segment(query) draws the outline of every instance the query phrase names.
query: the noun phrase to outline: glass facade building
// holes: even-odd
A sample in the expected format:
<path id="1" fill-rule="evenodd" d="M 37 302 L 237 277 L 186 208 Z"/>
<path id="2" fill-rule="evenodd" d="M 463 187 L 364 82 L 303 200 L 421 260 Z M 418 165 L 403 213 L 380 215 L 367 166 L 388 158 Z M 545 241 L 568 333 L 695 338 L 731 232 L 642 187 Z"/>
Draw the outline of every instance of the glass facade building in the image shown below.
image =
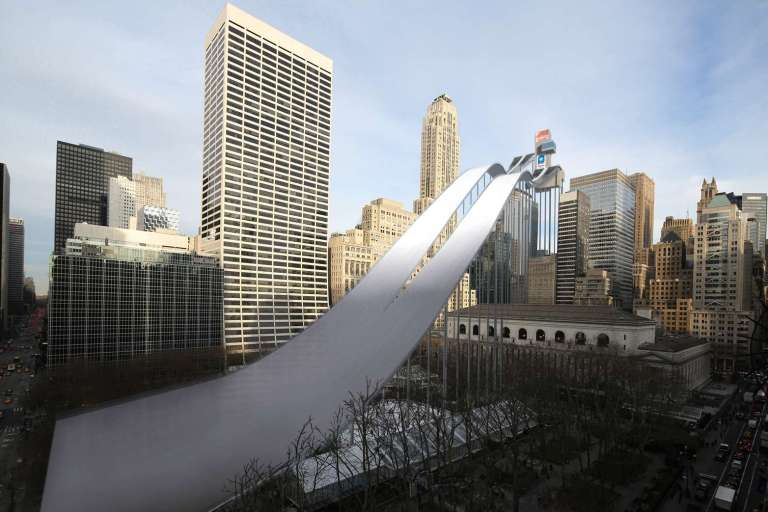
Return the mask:
<path id="1" fill-rule="evenodd" d="M 48 364 L 54 366 L 78 359 L 101 362 L 114 361 L 161 351 L 198 349 L 210 349 L 222 345 L 222 272 L 213 257 L 201 256 L 189 251 L 164 249 L 104 240 L 69 239 L 64 254 L 53 256 L 50 269 L 48 352 Z"/>
<path id="2" fill-rule="evenodd" d="M 99 225 L 108 225 L 108 203 L 109 179 L 121 176 L 132 178 L 132 159 L 115 153 L 107 152 L 102 149 L 81 144 L 78 145 L 57 141 L 55 215 L 54 253 L 62 255 L 67 240 L 73 236 L 75 224 L 80 222 Z"/>
<path id="3" fill-rule="evenodd" d="M 585 276 L 588 270 L 590 211 L 590 204 L 588 196 L 582 192 L 574 191 L 562 194 L 559 201 L 558 230 L 555 303 L 560 304 L 571 304 L 574 300 L 576 279 Z"/>
<path id="4" fill-rule="evenodd" d="M 10 218 L 8 225 L 8 304 L 10 313 L 17 314 L 23 311 L 24 287 L 24 260 L 25 238 L 25 228 L 23 219 L 15 218 Z"/>
<path id="5" fill-rule="evenodd" d="M 753 251 L 760 254 L 765 257 L 766 228 L 768 220 L 768 194 L 762 193 L 743 193 L 741 202 L 742 210 L 747 218 L 755 218 L 755 223 L 754 230 L 749 239 L 753 246 Z"/>
<path id="6" fill-rule="evenodd" d="M 633 282 L 632 267 L 634 259 L 635 209 L 635 192 L 630 178 L 618 169 L 614 169 L 577 177 L 571 179 L 571 190 L 581 191 L 587 195 L 590 201 L 589 262 L 591 268 L 606 270 L 610 275 L 614 300 L 623 308 L 632 308 Z"/>

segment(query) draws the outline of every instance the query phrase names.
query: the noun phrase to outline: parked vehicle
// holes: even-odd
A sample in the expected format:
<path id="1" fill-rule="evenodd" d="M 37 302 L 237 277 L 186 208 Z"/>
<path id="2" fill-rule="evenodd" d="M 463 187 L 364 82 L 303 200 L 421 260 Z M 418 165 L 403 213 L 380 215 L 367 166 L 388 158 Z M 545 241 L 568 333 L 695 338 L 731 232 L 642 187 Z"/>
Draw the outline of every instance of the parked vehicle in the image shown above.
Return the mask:
<path id="1" fill-rule="evenodd" d="M 716 491 L 714 504 L 717 508 L 723 510 L 730 511 L 732 508 L 736 493 L 735 489 L 729 487 L 723 486 L 719 486 Z"/>

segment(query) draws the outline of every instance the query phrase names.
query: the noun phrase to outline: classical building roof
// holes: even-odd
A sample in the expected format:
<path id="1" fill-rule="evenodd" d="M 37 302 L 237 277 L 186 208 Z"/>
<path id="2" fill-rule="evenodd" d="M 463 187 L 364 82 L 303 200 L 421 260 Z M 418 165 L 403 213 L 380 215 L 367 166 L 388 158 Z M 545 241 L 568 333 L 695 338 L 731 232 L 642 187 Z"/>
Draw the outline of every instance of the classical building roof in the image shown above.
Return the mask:
<path id="1" fill-rule="evenodd" d="M 657 337 L 654 343 L 644 343 L 638 346 L 638 350 L 643 350 L 661 352 L 679 352 L 696 346 L 708 344 L 708 342 L 700 338 L 688 335 L 666 335 Z"/>
<path id="2" fill-rule="evenodd" d="M 635 326 L 641 326 L 656 325 L 653 320 L 647 319 L 613 307 L 601 305 L 544 305 L 518 304 L 508 305 L 482 304 L 458 310 L 459 316 L 527 321 L 542 321 L 558 323 L 568 323 Z M 449 312 L 448 316 L 456 316 L 457 312 Z"/>

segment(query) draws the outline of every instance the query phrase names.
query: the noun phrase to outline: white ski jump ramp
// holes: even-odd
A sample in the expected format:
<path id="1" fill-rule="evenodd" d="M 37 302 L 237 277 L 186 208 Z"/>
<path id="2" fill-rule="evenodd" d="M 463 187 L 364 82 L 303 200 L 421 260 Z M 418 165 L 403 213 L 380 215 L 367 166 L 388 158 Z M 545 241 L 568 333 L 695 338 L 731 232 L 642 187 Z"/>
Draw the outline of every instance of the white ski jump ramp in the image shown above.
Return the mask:
<path id="1" fill-rule="evenodd" d="M 42 511 L 134 511 L 207 510 L 229 498 L 224 486 L 251 459 L 277 464 L 285 460 L 289 444 L 309 416 L 321 430 L 330 426 L 335 412 L 351 394 L 365 392 L 367 383 L 385 383 L 409 355 L 435 319 L 491 229 L 518 181 L 532 177 L 519 169 L 530 160 L 530 155 L 516 160 L 509 171 L 497 164 L 467 170 L 431 205 L 355 287 L 320 319 L 272 354 L 228 376 L 104 407 L 58 420 L 55 427 L 42 506 Z M 409 283 L 411 275 L 446 224 L 479 183 L 487 184 L 437 253 Z"/>

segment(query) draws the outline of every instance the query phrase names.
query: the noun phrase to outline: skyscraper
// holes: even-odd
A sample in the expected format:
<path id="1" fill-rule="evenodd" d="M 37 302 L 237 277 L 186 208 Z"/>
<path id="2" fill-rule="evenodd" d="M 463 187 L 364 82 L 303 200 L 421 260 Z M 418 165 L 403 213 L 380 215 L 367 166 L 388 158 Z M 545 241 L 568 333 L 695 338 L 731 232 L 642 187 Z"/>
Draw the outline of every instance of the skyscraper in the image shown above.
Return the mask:
<path id="1" fill-rule="evenodd" d="M 692 333 L 713 343 L 715 373 L 730 374 L 738 369 L 748 367 L 749 363 L 751 325 L 749 319 L 751 307 L 752 247 L 746 240 L 747 222 L 733 194 L 718 193 L 712 197 L 707 205 L 701 207 L 700 220 L 696 227 L 694 258 L 693 297 Z"/>
<path id="2" fill-rule="evenodd" d="M 571 179 L 571 190 L 583 191 L 590 198 L 590 212 L 589 258 L 590 268 L 608 270 L 614 299 L 620 302 L 620 306 L 628 309 L 632 307 L 633 287 L 633 278 L 632 269 L 634 252 L 635 214 L 635 192 L 631 179 L 618 169 L 614 169 L 577 177 Z"/>
<path id="3" fill-rule="evenodd" d="M 24 223 L 23 219 L 15 218 L 10 218 L 8 225 L 8 309 L 11 314 L 20 314 L 23 310 L 24 288 L 24 256 L 25 234 Z"/>
<path id="4" fill-rule="evenodd" d="M 420 182 L 419 197 L 414 203 L 414 212 L 420 214 L 459 176 L 460 146 L 457 111 L 453 101 L 447 95 L 443 94 L 433 100 L 427 111 L 422 123 L 421 146 Z"/>
<path id="5" fill-rule="evenodd" d="M 140 225 L 136 225 L 139 214 L 145 205 L 160 208 L 165 208 L 166 204 L 162 178 L 151 177 L 137 172 L 131 179 L 121 176 L 109 179 L 108 198 L 108 226 L 124 229 L 143 229 Z"/>
<path id="6" fill-rule="evenodd" d="M 637 172 L 629 176 L 630 181 L 635 192 L 635 206 L 634 241 L 634 263 L 648 265 L 648 254 L 653 241 L 654 208 L 655 198 L 655 184 L 653 180 L 644 173 Z"/>
<path id="7" fill-rule="evenodd" d="M 742 210 L 748 218 L 754 218 L 756 222 L 756 231 L 754 239 L 749 238 L 752 243 L 754 252 L 760 254 L 765 258 L 766 225 L 768 214 L 768 195 L 764 193 L 742 193 Z"/>
<path id="8" fill-rule="evenodd" d="M 662 229 L 662 240 L 652 246 L 655 276 L 650 280 L 648 304 L 657 314 L 662 326 L 667 333 L 678 334 L 689 334 L 691 330 L 692 306 L 693 250 L 690 246 L 693 241 L 690 219 L 674 219 L 667 217 Z"/>
<path id="9" fill-rule="evenodd" d="M 224 335 L 228 350 L 241 353 L 272 349 L 301 331 L 324 312 L 328 303 L 327 262 L 327 231 L 330 146 L 332 60 L 228 3 L 207 35 L 205 43 L 202 209 L 201 233 L 205 250 L 217 253 L 224 270 Z"/>
<path id="10" fill-rule="evenodd" d="M 700 198 L 697 204 L 697 210 L 696 223 L 698 224 L 702 222 L 702 211 L 709 203 L 714 196 L 714 195 L 718 193 L 718 187 L 714 176 L 709 184 L 706 179 L 703 180 L 700 191 Z"/>
<path id="11" fill-rule="evenodd" d="M 556 152 L 556 145 L 548 128 L 537 132 L 535 136 L 535 162 L 533 168 L 533 175 L 537 180 L 534 196 L 535 204 L 535 219 L 536 225 L 534 229 L 534 256 L 550 255 L 555 253 L 558 239 L 558 221 L 559 201 L 562 193 L 565 180 L 565 172 L 558 166 L 551 168 L 552 157 Z M 546 172 L 548 174 L 546 179 L 541 175 Z"/>
<path id="12" fill-rule="evenodd" d="M 121 176 L 129 178 L 132 176 L 132 159 L 115 153 L 107 152 L 102 149 L 81 144 L 78 145 L 57 141 L 54 253 L 62 254 L 67 239 L 72 237 L 75 223 L 79 222 L 100 225 L 108 225 L 108 201 L 109 179 Z"/>
<path id="13" fill-rule="evenodd" d="M 8 287 L 9 225 L 10 178 L 8 167 L 4 163 L 0 163 L 0 201 L 3 201 L 0 205 L 0 337 L 2 336 L 1 331 L 7 326 L 8 314 Z"/>
<path id="14" fill-rule="evenodd" d="M 559 201 L 556 279 L 556 295 L 555 299 L 557 304 L 572 304 L 574 298 L 576 278 L 585 276 L 588 269 L 588 243 L 590 223 L 590 205 L 589 198 L 585 193 L 578 191 L 571 191 L 562 194 Z"/>

